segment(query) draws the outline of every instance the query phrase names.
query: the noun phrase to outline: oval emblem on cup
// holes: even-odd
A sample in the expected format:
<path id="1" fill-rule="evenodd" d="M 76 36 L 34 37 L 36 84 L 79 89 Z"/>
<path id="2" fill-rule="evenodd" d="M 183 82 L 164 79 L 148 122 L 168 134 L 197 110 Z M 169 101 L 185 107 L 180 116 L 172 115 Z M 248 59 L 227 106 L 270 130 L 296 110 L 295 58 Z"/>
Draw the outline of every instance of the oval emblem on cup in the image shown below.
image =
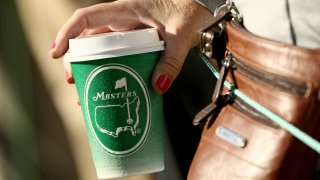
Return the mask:
<path id="1" fill-rule="evenodd" d="M 98 144 L 107 152 L 114 155 L 127 155 L 137 150 L 144 142 L 149 131 L 151 121 L 150 118 L 151 117 L 150 112 L 151 107 L 149 94 L 146 86 L 143 80 L 136 71 L 124 65 L 116 64 L 106 64 L 96 68 L 91 72 L 86 81 L 84 97 L 86 114 L 89 120 L 89 126 Z"/>

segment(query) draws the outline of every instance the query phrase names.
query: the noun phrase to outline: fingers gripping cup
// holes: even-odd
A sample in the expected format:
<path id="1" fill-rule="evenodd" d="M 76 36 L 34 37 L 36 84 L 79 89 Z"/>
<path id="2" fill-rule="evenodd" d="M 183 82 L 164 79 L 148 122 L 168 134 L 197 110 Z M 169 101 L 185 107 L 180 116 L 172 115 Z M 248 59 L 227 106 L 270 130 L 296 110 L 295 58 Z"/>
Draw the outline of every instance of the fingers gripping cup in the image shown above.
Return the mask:
<path id="1" fill-rule="evenodd" d="M 123 32 L 115 32 L 78 38 L 69 40 L 69 50 L 65 55 L 64 60 L 71 63 L 73 73 L 87 130 L 89 141 L 98 178 L 111 178 L 150 173 L 160 171 L 164 169 L 163 151 L 163 124 L 162 97 L 153 91 L 151 85 L 151 79 L 153 70 L 160 55 L 160 51 L 164 49 L 163 41 L 160 40 L 156 29 L 152 29 L 135 30 Z"/>

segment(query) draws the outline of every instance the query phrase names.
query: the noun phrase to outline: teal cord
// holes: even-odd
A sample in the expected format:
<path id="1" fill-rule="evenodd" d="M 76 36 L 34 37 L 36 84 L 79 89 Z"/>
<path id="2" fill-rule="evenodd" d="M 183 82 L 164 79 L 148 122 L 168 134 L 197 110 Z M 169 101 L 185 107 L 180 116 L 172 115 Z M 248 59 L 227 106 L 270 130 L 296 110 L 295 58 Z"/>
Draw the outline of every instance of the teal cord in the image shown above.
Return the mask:
<path id="1" fill-rule="evenodd" d="M 296 127 L 280 117 L 261 105 L 256 102 L 244 94 L 233 86 L 227 81 L 225 81 L 224 84 L 227 88 L 233 91 L 235 95 L 264 115 L 274 122 L 278 124 L 278 125 L 286 130 L 298 139 L 314 150 L 318 153 L 320 154 L 320 143 L 316 140 Z M 218 80 L 220 76 L 220 74 L 214 68 L 210 63 L 207 58 L 201 53 L 199 53 L 201 58 L 206 65 L 214 75 Z"/>

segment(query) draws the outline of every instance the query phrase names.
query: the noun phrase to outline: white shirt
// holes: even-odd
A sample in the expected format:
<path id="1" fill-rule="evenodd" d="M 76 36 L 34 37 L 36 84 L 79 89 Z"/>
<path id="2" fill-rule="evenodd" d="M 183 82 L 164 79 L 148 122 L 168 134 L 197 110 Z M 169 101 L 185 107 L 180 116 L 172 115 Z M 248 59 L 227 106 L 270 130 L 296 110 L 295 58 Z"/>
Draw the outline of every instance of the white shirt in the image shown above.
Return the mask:
<path id="1" fill-rule="evenodd" d="M 293 44 L 293 42 L 290 31 L 290 20 L 286 8 L 286 0 L 233 0 L 244 19 L 244 26 L 251 32 L 259 36 L 273 40 L 285 43 Z M 320 48 L 320 0 L 288 0 L 292 25 L 296 40 L 296 45 L 309 48 Z"/>

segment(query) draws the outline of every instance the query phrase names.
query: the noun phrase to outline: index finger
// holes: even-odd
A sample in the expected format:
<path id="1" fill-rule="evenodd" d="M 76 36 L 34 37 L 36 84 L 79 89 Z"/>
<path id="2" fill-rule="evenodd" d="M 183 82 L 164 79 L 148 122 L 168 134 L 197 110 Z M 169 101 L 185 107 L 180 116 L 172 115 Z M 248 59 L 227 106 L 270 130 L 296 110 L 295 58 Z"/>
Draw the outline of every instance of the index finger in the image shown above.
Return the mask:
<path id="1" fill-rule="evenodd" d="M 106 24 L 114 19 L 114 13 L 106 13 L 103 11 L 108 11 L 108 9 L 112 8 L 112 12 L 116 12 L 116 8 L 112 7 L 114 5 L 111 3 L 107 3 L 109 4 L 104 3 L 106 4 L 100 4 L 81 9 L 76 10 L 72 16 L 70 18 L 64 25 L 60 30 L 57 35 L 55 40 L 55 44 L 51 50 L 49 55 L 53 58 L 58 58 L 60 57 L 67 51 L 68 47 L 68 40 L 72 38 L 74 38 L 78 36 L 86 29 L 102 26 L 102 23 L 106 23 Z"/>
<path id="2" fill-rule="evenodd" d="M 85 8 L 77 10 L 65 24 L 58 33 L 56 38 L 54 47 L 50 50 L 49 55 L 53 58 L 58 58 L 64 55 L 68 49 L 68 40 L 72 38 L 78 37 L 85 29 L 91 29 L 95 28 L 104 27 L 108 28 L 109 25 L 116 24 L 120 25 L 122 22 L 122 26 L 121 30 L 124 30 L 132 28 L 133 22 L 139 23 L 138 22 L 151 26 L 158 28 L 161 27 L 160 23 L 159 23 L 145 12 L 136 12 L 125 3 L 121 3 L 121 1 L 115 1 L 117 2 L 99 4 Z M 133 3 L 138 1 L 128 1 Z M 128 27 L 122 27 L 126 25 Z M 114 30 L 109 28 L 110 30 Z"/>

